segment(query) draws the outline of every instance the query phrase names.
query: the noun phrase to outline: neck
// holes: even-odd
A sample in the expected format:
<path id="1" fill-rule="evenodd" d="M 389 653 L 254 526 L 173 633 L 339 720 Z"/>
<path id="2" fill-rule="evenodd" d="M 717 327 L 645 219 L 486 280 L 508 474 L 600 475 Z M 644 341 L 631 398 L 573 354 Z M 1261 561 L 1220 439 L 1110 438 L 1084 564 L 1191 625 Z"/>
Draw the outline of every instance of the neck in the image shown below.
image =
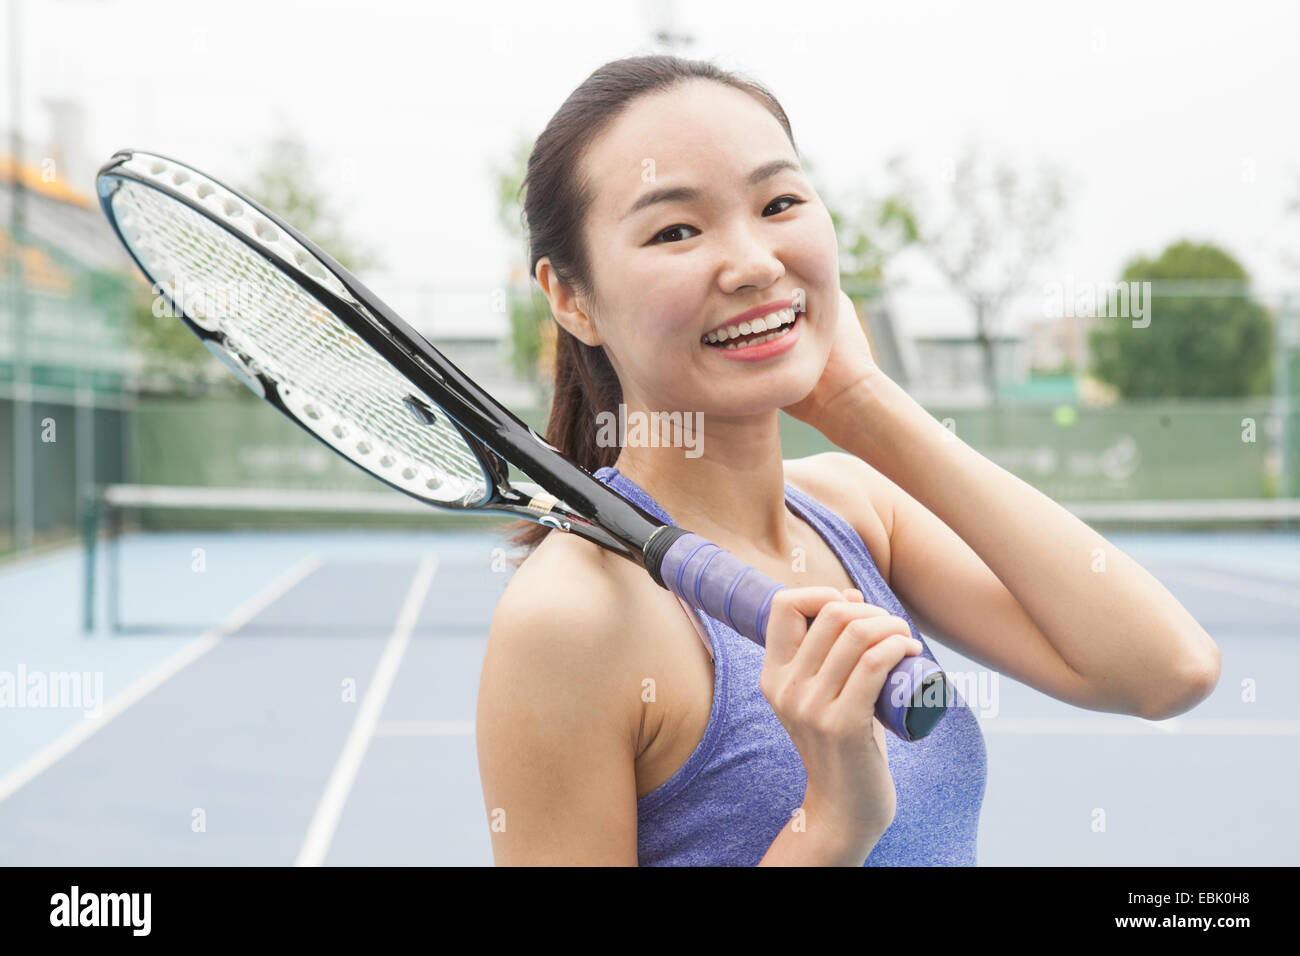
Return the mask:
<path id="1" fill-rule="evenodd" d="M 651 496 L 681 526 L 726 548 L 728 542 L 744 542 L 747 550 L 755 550 L 775 556 L 788 555 L 795 543 L 790 530 L 793 518 L 785 504 L 785 477 L 778 427 L 777 410 L 740 419 L 709 416 L 696 440 L 696 451 L 680 447 L 652 447 L 629 440 L 621 450 L 615 466 Z M 627 414 L 630 423 L 634 409 L 629 405 Z"/>

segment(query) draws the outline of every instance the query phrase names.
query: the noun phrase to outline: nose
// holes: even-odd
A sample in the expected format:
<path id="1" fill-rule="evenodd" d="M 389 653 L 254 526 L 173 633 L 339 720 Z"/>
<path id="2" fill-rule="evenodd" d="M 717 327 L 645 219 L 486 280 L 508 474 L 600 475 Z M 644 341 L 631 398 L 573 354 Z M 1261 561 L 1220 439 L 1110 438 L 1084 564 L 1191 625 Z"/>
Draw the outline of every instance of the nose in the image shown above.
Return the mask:
<path id="1" fill-rule="evenodd" d="M 730 236 L 722 248 L 723 264 L 719 271 L 719 282 L 724 292 L 730 293 L 749 288 L 760 290 L 766 288 L 783 277 L 785 273 L 784 265 L 778 257 L 769 240 L 763 240 L 753 228 L 737 227 L 731 231 Z"/>

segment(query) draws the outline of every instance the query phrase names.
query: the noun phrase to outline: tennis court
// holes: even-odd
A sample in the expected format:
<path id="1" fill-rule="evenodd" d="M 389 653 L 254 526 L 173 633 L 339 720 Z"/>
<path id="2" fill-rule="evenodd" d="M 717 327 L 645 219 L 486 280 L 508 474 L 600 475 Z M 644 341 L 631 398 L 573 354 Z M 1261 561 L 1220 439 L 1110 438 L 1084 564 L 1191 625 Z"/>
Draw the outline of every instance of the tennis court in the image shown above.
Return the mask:
<path id="1" fill-rule="evenodd" d="M 64 554 L 11 570 L 4 577 L 4 606 L 11 609 L 6 656 L 31 674 L 94 674 L 80 686 L 102 688 L 102 698 L 84 694 L 74 707 L 26 707 L 8 714 L 0 786 L 0 832 L 5 833 L 3 862 L 42 864 L 471 864 L 492 862 L 475 765 L 472 728 L 477 677 L 488 621 L 506 576 L 491 572 L 493 539 L 481 534 L 393 535 L 177 533 L 127 538 L 123 543 L 123 610 L 174 623 L 84 637 L 76 600 L 84 567 L 79 554 Z M 196 548 L 206 553 L 206 571 L 191 571 Z"/>
<path id="2" fill-rule="evenodd" d="M 28 687 L 0 738 L 0 861 L 13 864 L 491 865 L 492 859 L 472 734 L 478 674 L 493 608 L 511 573 L 498 534 L 478 531 L 208 530 L 127 530 L 119 541 L 119 629 L 107 621 L 107 566 L 100 560 L 95 631 L 84 634 L 85 552 L 73 549 L 7 568 L 0 576 L 0 601 L 6 610 L 5 669 Z M 983 681 L 981 718 L 990 764 L 978 849 L 981 865 L 1278 865 L 1300 859 L 1300 832 L 1291 819 L 1288 800 L 1300 762 L 1300 724 L 1287 678 L 1300 663 L 1300 536 L 1282 520 L 1265 529 L 1109 532 L 1108 536 L 1161 580 L 1220 644 L 1223 675 L 1213 697 L 1187 715 L 1159 723 L 1081 711 L 991 674 L 942 646 L 933 647 L 942 666 L 957 680 Z"/>

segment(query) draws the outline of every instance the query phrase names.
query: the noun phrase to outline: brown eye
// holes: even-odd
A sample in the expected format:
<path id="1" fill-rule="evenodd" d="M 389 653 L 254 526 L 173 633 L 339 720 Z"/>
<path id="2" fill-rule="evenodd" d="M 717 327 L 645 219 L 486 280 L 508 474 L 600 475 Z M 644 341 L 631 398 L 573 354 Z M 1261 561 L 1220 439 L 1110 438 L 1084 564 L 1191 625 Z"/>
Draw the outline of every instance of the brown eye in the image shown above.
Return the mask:
<path id="1" fill-rule="evenodd" d="M 797 199 L 796 197 L 790 196 L 784 196 L 772 201 L 767 208 L 769 208 L 779 203 L 787 202 L 791 204 L 778 211 L 782 212 L 787 211 L 791 206 L 803 204 L 805 201 Z"/>
<path id="2" fill-rule="evenodd" d="M 659 242 L 663 236 L 683 230 L 692 230 L 698 232 L 698 230 L 694 230 L 694 227 L 679 224 L 668 228 L 657 234 L 654 241 Z"/>

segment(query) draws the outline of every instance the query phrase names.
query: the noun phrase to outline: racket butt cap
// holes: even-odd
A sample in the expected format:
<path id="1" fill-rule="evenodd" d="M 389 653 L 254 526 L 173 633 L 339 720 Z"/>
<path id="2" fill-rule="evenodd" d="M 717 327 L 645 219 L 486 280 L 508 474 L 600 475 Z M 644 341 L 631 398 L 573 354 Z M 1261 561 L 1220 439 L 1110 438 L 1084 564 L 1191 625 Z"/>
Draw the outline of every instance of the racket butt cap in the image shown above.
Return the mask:
<path id="1" fill-rule="evenodd" d="M 927 736 L 943 718 L 947 711 L 947 698 L 950 691 L 946 674 L 937 670 L 925 677 L 916 689 L 911 704 L 904 713 L 903 724 L 905 731 L 902 738 L 913 741 L 920 740 Z"/>

